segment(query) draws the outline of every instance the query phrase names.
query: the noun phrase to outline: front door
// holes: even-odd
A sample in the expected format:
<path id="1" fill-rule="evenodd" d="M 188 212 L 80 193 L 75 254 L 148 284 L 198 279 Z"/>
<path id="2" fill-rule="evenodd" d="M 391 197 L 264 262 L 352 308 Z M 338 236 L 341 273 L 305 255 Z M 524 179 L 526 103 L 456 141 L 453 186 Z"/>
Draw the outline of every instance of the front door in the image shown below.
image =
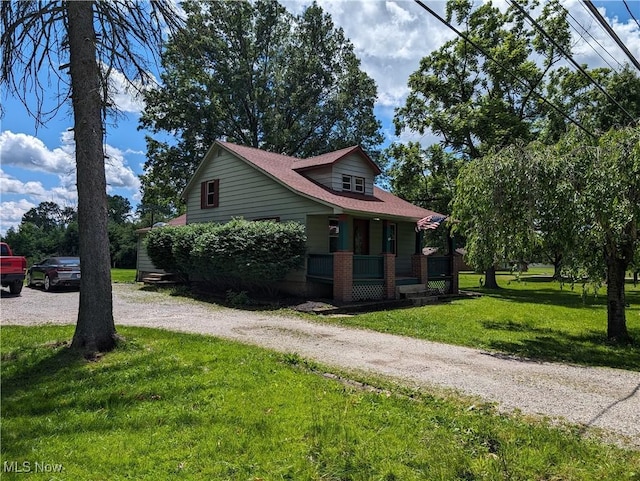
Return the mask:
<path id="1" fill-rule="evenodd" d="M 353 251 L 355 255 L 369 255 L 369 220 L 363 219 L 353 219 Z"/>

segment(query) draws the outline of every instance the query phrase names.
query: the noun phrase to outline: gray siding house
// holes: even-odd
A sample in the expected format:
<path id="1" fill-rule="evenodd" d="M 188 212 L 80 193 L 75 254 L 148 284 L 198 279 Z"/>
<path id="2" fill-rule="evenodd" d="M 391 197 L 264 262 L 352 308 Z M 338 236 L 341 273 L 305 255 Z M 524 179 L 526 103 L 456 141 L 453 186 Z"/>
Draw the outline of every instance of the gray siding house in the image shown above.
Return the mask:
<path id="1" fill-rule="evenodd" d="M 442 215 L 411 204 L 375 186 L 375 179 L 381 172 L 364 150 L 356 146 L 311 158 L 301 159 L 216 140 L 205 156 L 182 194 L 187 206 L 185 217 L 174 220 L 174 225 L 207 222 L 225 223 L 235 217 L 257 220 L 295 221 L 305 226 L 308 240 L 305 268 L 289 274 L 280 289 L 301 296 L 323 296 L 346 302 L 368 299 L 392 299 L 400 296 L 397 287 L 404 285 L 419 285 L 442 293 L 457 291 L 457 278 L 453 257 L 427 257 L 422 254 L 422 230 L 416 229 L 417 221 Z M 148 229 L 140 231 L 138 258 L 138 280 L 142 279 L 147 272 L 158 272 L 147 257 L 142 240 Z"/>

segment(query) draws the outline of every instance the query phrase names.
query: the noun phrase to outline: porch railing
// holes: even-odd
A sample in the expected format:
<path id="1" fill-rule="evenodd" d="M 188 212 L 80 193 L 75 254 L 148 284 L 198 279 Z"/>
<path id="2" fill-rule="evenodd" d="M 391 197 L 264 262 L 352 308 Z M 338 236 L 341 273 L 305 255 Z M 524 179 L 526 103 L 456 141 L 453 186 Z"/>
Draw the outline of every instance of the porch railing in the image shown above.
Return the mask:
<path id="1" fill-rule="evenodd" d="M 427 258 L 428 278 L 431 279 L 442 277 L 447 277 L 452 275 L 450 257 L 434 257 L 430 256 Z"/>
<path id="2" fill-rule="evenodd" d="M 353 279 L 384 279 L 384 258 L 380 256 L 353 255 Z"/>
<path id="3" fill-rule="evenodd" d="M 353 279 L 384 279 L 384 258 L 380 256 L 353 255 Z M 309 254 L 307 262 L 307 275 L 311 277 L 326 278 L 333 278 L 333 254 Z"/>
<path id="4" fill-rule="evenodd" d="M 329 278 L 333 278 L 333 254 L 309 254 L 307 264 L 307 275 L 314 277 Z"/>

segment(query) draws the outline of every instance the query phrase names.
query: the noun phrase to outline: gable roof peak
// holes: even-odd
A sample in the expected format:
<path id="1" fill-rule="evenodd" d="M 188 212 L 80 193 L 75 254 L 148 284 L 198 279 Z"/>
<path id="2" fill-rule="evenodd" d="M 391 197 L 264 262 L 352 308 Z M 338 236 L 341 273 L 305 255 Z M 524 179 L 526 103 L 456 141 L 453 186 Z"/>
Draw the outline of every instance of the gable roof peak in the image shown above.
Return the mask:
<path id="1" fill-rule="evenodd" d="M 332 165 L 351 154 L 359 155 L 372 169 L 375 175 L 378 175 L 382 172 L 378 166 L 364 150 L 361 146 L 355 145 L 316 156 L 298 160 L 294 163 L 293 168 L 294 170 L 298 171 L 316 168 L 321 166 Z"/>

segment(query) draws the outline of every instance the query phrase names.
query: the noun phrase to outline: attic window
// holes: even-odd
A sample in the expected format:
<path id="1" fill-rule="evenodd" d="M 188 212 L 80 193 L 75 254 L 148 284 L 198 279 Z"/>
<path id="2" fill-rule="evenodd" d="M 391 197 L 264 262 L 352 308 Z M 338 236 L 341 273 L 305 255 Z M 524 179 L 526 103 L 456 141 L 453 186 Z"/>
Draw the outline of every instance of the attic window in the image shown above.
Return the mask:
<path id="1" fill-rule="evenodd" d="M 364 185 L 364 178 L 360 177 L 354 177 L 354 191 L 360 193 L 364 193 L 365 190 Z"/>
<path id="2" fill-rule="evenodd" d="M 352 177 L 348 175 L 343 175 L 342 178 L 342 190 L 345 191 L 351 191 L 352 189 Z"/>
<path id="3" fill-rule="evenodd" d="M 365 179 L 362 177 L 353 176 L 349 175 L 342 175 L 342 191 L 351 191 L 361 193 L 365 193 Z"/>
<path id="4" fill-rule="evenodd" d="M 219 201 L 219 179 L 215 179 L 207 181 L 201 183 L 201 207 L 202 209 L 218 207 Z"/>

